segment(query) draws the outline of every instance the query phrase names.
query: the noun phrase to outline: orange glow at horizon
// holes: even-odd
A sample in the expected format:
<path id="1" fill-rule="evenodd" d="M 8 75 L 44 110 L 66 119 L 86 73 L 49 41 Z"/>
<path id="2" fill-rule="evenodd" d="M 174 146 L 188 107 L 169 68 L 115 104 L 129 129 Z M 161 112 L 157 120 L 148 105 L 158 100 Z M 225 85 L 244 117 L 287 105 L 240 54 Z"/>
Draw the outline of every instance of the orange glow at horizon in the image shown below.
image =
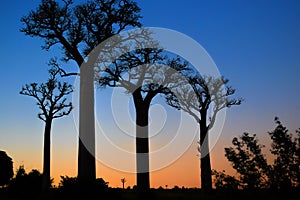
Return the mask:
<path id="1" fill-rule="evenodd" d="M 193 188 L 200 188 L 200 169 L 199 158 L 197 155 L 197 143 L 195 142 L 179 159 L 162 169 L 156 171 L 150 172 L 150 182 L 151 188 L 165 187 L 172 188 L 176 185 L 180 187 Z M 77 151 L 76 147 L 66 150 L 61 147 L 57 147 L 52 150 L 51 171 L 51 177 L 54 178 L 54 185 L 58 186 L 61 180 L 60 176 L 77 177 Z M 136 173 L 128 173 L 116 170 L 104 165 L 100 161 L 96 161 L 96 170 L 97 178 L 102 178 L 107 182 L 109 182 L 109 187 L 122 187 L 121 178 L 126 178 L 125 188 L 129 186 L 132 188 L 136 183 Z M 223 153 L 218 152 L 223 148 L 215 148 L 211 153 L 212 168 L 220 170 L 226 169 L 227 173 L 230 166 Z M 26 172 L 30 172 L 33 169 L 37 169 L 42 173 L 42 155 L 40 152 L 41 157 L 35 159 L 31 158 L 31 159 L 24 157 L 24 162 L 16 161 L 13 168 L 17 169 L 20 165 L 24 165 Z M 21 160 L 17 156 L 15 160 Z M 27 152 L 27 157 L 31 153 Z"/>
<path id="2" fill-rule="evenodd" d="M 150 184 L 152 188 L 157 188 L 161 186 L 164 188 L 172 188 L 176 185 L 180 187 L 193 188 L 200 188 L 200 166 L 197 148 L 197 141 L 195 140 L 187 151 L 177 160 L 164 168 L 150 173 Z M 60 176 L 77 177 L 77 145 L 71 145 L 65 146 L 62 144 L 66 141 L 59 140 L 54 136 L 52 141 L 51 166 L 51 177 L 54 178 L 54 185 L 58 186 L 58 185 L 61 180 Z M 40 144 L 21 146 L 25 144 L 19 144 L 17 148 L 11 148 L 15 146 L 8 146 L 1 150 L 10 149 L 12 150 L 7 152 L 13 159 L 15 171 L 20 165 L 24 165 L 26 172 L 30 172 L 33 169 L 37 169 L 42 172 L 43 153 L 42 140 Z M 121 178 L 126 178 L 125 188 L 129 186 L 132 188 L 136 183 L 136 173 L 127 173 L 113 169 L 97 161 L 96 164 L 96 172 L 97 178 L 102 178 L 107 182 L 109 182 L 109 187 L 122 187 Z M 215 146 L 212 148 L 211 155 L 211 168 L 220 171 L 225 170 L 226 174 L 236 175 L 236 173 L 224 155 L 224 147 L 232 146 L 231 143 L 232 137 L 228 138 L 228 135 L 222 134 Z M 260 143 L 263 144 L 269 144 L 268 143 L 265 138 L 260 137 Z M 268 162 L 272 162 L 268 153 L 268 146 L 265 150 Z M 77 139 L 74 134 L 71 140 L 71 142 L 75 142 Z M 117 159 L 119 158 L 113 157 L 111 159 Z M 151 155 L 150 157 L 150 166 L 151 164 Z"/>

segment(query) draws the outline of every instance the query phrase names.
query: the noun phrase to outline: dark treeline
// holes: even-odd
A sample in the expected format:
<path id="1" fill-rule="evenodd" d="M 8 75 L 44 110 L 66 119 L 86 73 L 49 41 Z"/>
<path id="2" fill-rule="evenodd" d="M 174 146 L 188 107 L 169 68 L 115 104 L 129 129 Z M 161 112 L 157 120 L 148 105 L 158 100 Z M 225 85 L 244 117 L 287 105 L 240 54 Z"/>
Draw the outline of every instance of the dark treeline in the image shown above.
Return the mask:
<path id="1" fill-rule="evenodd" d="M 272 199 L 281 199 L 288 194 L 299 194 L 300 190 L 300 163 L 300 130 L 296 130 L 294 134 L 289 132 L 289 130 L 275 117 L 276 128 L 268 133 L 271 140 L 271 145 L 270 152 L 273 156 L 273 162 L 268 162 L 266 156 L 262 151 L 265 146 L 261 144 L 255 134 L 245 133 L 238 137 L 232 139 L 232 147 L 225 147 L 225 156 L 236 171 L 237 176 L 232 176 L 227 174 L 223 171 L 212 170 L 214 190 L 207 191 L 196 188 L 181 188 L 177 186 L 171 189 L 160 187 L 156 189 L 151 188 L 148 197 L 152 199 L 195 199 L 200 197 L 212 199 L 217 199 L 226 197 L 226 199 L 249 199 L 254 198 L 263 199 L 272 197 Z M 109 183 L 101 178 L 97 178 L 94 182 L 87 185 L 83 185 L 79 182 L 77 177 L 62 176 L 58 186 L 53 186 L 53 179 L 51 179 L 51 187 L 47 194 L 42 191 L 42 186 L 43 176 L 38 170 L 33 169 L 29 172 L 25 171 L 24 166 L 20 166 L 13 174 L 13 160 L 2 150 L 0 166 L 1 182 L 0 195 L 1 199 L 43 199 L 46 195 L 48 199 L 53 199 L 74 198 L 83 194 L 86 198 L 100 195 L 109 199 L 136 199 L 138 196 L 136 185 L 132 187 L 114 188 L 109 187 Z M 125 183 L 126 179 L 122 177 L 121 182 Z"/>
<path id="2" fill-rule="evenodd" d="M 109 183 L 105 181 L 101 178 L 97 178 L 95 182 L 91 184 L 82 191 L 82 186 L 76 177 L 61 176 L 60 184 L 56 187 L 51 184 L 50 190 L 46 193 L 42 192 L 42 188 L 43 176 L 38 170 L 34 169 L 29 172 L 25 171 L 24 166 L 20 166 L 16 172 L 14 178 L 10 180 L 6 187 L 0 188 L 0 199 L 4 200 L 35 199 L 89 199 L 93 198 L 110 199 L 125 199 L 123 200 L 139 199 L 139 198 L 136 186 L 131 187 L 127 187 L 127 189 L 119 188 L 113 188 L 109 187 Z M 156 189 L 152 188 L 145 199 L 200 199 L 248 199 L 281 199 L 287 195 L 286 191 L 282 190 L 269 190 L 263 189 L 249 190 L 245 189 L 233 190 L 228 188 L 226 189 L 216 189 L 206 192 L 198 188 L 188 188 L 175 186 L 172 188 L 168 189 L 161 187 Z M 290 190 L 288 195 L 296 195 L 300 192 L 296 190 Z"/>

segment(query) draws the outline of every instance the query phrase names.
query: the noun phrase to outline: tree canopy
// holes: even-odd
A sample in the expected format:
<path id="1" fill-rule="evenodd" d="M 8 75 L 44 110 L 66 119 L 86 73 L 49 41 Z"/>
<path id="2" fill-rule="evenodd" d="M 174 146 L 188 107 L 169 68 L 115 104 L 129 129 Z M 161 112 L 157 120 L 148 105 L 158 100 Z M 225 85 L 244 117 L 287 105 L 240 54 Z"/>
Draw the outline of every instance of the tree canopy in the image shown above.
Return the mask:
<path id="1" fill-rule="evenodd" d="M 56 68 L 52 68 L 48 71 L 50 76 L 46 83 L 40 83 L 42 84 L 34 83 L 27 84 L 21 88 L 20 94 L 33 97 L 37 102 L 38 107 L 42 111 L 38 114 L 38 118 L 46 122 L 53 119 L 62 117 L 69 114 L 72 109 L 72 102 L 67 103 L 67 98 L 66 96 L 73 92 L 73 86 L 66 82 L 62 82 L 58 81 L 57 76 L 59 74 L 60 70 Z"/>
<path id="2" fill-rule="evenodd" d="M 119 33 L 129 27 L 142 26 L 138 19 L 142 18 L 139 14 L 140 10 L 136 3 L 130 0 L 94 0 L 75 5 L 72 0 L 66 0 L 61 4 L 54 0 L 42 0 L 41 4 L 27 15 L 21 18 L 21 22 L 25 25 L 21 29 L 25 34 L 34 37 L 42 38 L 44 41 L 43 49 L 48 50 L 54 45 L 59 44 L 62 48 L 64 56 L 61 58 L 65 61 L 73 60 L 80 66 L 83 62 L 85 57 L 98 45 L 107 38 Z"/>
<path id="3" fill-rule="evenodd" d="M 278 117 L 275 117 L 276 126 L 274 130 L 269 132 L 271 143 L 270 153 L 274 156 L 273 162 L 268 161 L 265 154 L 262 151 L 265 146 L 260 144 L 256 134 L 244 133 L 239 137 L 234 137 L 232 141 L 233 147 L 229 147 L 225 148 L 225 155 L 226 157 L 238 174 L 238 177 L 234 177 L 218 171 L 214 170 L 215 182 L 215 186 L 219 188 L 226 188 L 227 182 L 232 183 L 238 183 L 238 188 L 249 189 L 273 189 L 286 190 L 294 188 L 299 188 L 300 184 L 300 161 L 299 163 L 300 158 L 299 154 L 300 148 L 300 133 L 297 129 L 295 134 L 290 133 L 286 127 L 281 122 Z"/>

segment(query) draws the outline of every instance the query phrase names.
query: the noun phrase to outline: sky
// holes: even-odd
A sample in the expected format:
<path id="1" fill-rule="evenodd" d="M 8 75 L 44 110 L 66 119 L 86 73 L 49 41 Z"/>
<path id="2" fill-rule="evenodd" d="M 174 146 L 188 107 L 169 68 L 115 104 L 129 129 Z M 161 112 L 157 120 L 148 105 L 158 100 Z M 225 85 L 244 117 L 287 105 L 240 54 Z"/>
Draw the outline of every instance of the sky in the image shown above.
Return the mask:
<path id="1" fill-rule="evenodd" d="M 207 52 L 213 60 L 222 75 L 230 80 L 229 84 L 236 88 L 236 97 L 241 97 L 246 100 L 239 106 L 233 107 L 227 110 L 224 126 L 211 152 L 213 169 L 222 170 L 235 174 L 224 155 L 224 147 L 230 146 L 232 138 L 246 132 L 258 135 L 260 142 L 267 146 L 271 143 L 267 133 L 275 128 L 274 117 L 278 116 L 282 123 L 293 133 L 300 127 L 300 86 L 299 82 L 300 64 L 300 2 L 296 0 L 264 0 L 240 1 L 236 0 L 222 1 L 208 1 L 196 0 L 178 1 L 159 0 L 147 1 L 138 0 L 138 4 L 141 9 L 142 23 L 144 27 L 159 27 L 174 30 L 182 33 L 198 42 Z M 15 169 L 24 164 L 26 170 L 37 169 L 42 170 L 42 155 L 44 123 L 37 118 L 38 109 L 33 99 L 18 94 L 23 84 L 34 82 L 44 82 L 47 78 L 47 62 L 54 55 L 61 55 L 58 47 L 48 52 L 41 49 L 42 40 L 26 36 L 18 30 L 22 27 L 20 18 L 36 7 L 39 1 L 20 1 L 12 0 L 3 2 L 0 8 L 0 23 L 1 27 L 0 48 L 1 57 L 0 112 L 0 149 L 6 151 L 13 159 Z M 157 99 L 150 111 L 150 131 L 154 138 L 150 142 L 150 150 L 155 151 L 160 150 L 176 138 L 176 142 L 185 141 L 184 138 L 189 138 L 188 143 L 181 155 L 168 155 L 168 151 L 161 155 L 151 158 L 151 165 L 162 168 L 151 172 L 151 187 L 171 187 L 175 185 L 189 187 L 200 187 L 199 157 L 197 157 L 197 137 L 193 138 L 197 131 L 197 126 L 194 121 L 184 114 L 166 107 L 161 99 Z M 62 176 L 77 176 L 77 145 L 76 108 L 71 115 L 54 121 L 52 132 L 52 154 L 51 175 L 57 184 Z M 112 95 L 117 95 L 130 103 L 127 108 L 131 113 L 130 98 L 120 90 L 96 90 L 96 119 L 103 133 L 114 132 L 106 135 L 109 141 L 124 150 L 130 152 L 134 152 L 134 142 L 133 137 L 120 137 L 132 132 L 132 127 L 113 122 L 119 118 L 113 119 L 110 108 Z M 121 178 L 125 177 L 127 181 L 125 186 L 135 186 L 135 174 L 119 171 L 121 167 L 115 167 L 128 164 L 129 168 L 135 165 L 134 157 L 127 161 L 117 154 L 110 151 L 109 144 L 98 134 L 97 142 L 97 177 L 103 177 L 111 187 L 122 187 Z M 182 116 L 187 120 L 178 134 L 178 124 Z M 77 69 L 69 65 L 65 68 L 71 71 Z M 67 80 L 75 85 L 75 77 Z M 268 156 L 268 149 L 264 151 Z"/>

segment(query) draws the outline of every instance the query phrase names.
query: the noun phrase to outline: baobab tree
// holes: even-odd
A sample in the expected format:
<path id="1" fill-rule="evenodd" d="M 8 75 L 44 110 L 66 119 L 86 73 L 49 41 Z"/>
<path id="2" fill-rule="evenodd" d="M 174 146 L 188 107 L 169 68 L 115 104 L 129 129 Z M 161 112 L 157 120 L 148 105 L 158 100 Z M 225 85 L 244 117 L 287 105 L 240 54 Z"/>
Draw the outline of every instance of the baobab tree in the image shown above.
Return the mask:
<path id="1" fill-rule="evenodd" d="M 137 177 L 136 175 L 137 188 L 139 192 L 150 190 L 149 149 L 149 129 L 148 125 L 149 121 L 149 110 L 153 99 L 160 94 L 164 96 L 172 95 L 172 89 L 183 83 L 185 80 L 180 73 L 187 69 L 187 63 L 182 61 L 180 58 L 167 56 L 168 54 L 156 44 L 150 36 L 149 42 L 153 42 L 152 46 L 155 48 L 143 48 L 144 44 L 138 44 L 141 48 L 123 54 L 111 63 L 104 65 L 96 70 L 99 74 L 99 86 L 120 87 L 125 89 L 127 93 L 132 94 L 136 115 L 136 161 Z M 141 37 L 147 36 L 147 30 L 143 30 L 144 33 L 139 36 Z M 126 48 L 122 47 L 121 50 Z"/>
<path id="2" fill-rule="evenodd" d="M 196 121 L 199 125 L 200 129 L 200 137 L 199 146 L 200 158 L 201 180 L 201 185 L 202 189 L 207 190 L 212 190 L 212 174 L 210 158 L 209 145 L 209 131 L 215 124 L 218 112 L 223 109 L 228 108 L 234 105 L 240 105 L 243 99 L 239 98 L 231 98 L 231 96 L 235 94 L 235 89 L 228 85 L 229 80 L 222 77 L 216 78 L 212 76 L 204 76 L 196 75 L 188 78 L 189 80 L 189 85 L 185 85 L 176 88 L 176 95 L 172 95 L 168 96 L 167 101 L 168 104 L 178 109 L 180 109 L 190 114 Z"/>
<path id="3" fill-rule="evenodd" d="M 38 114 L 38 118 L 45 122 L 44 137 L 44 145 L 43 168 L 43 183 L 42 187 L 44 191 L 48 189 L 51 185 L 50 172 L 50 165 L 51 143 L 51 129 L 53 120 L 68 115 L 71 111 L 73 107 L 71 102 L 67 102 L 67 98 L 66 96 L 73 92 L 72 85 L 65 82 L 59 82 L 56 77 L 59 73 L 59 69 L 52 68 L 48 71 L 50 76 L 46 83 L 40 83 L 42 84 L 35 83 L 27 84 L 21 88 L 20 94 L 32 97 L 37 101 L 38 108 L 42 111 Z"/>
<path id="4" fill-rule="evenodd" d="M 65 0 L 60 4 L 54 0 L 42 0 L 36 10 L 32 10 L 27 16 L 22 17 L 21 21 L 24 26 L 20 31 L 29 36 L 43 39 L 45 42 L 43 49 L 48 50 L 56 44 L 62 47 L 62 54 L 61 59 L 66 62 L 73 60 L 75 65 L 75 70 L 80 69 L 80 74 L 81 78 L 80 85 L 80 113 L 84 111 L 88 115 L 79 117 L 79 136 L 78 159 L 78 178 L 81 180 L 94 181 L 96 177 L 95 164 L 95 148 L 94 99 L 93 70 L 91 66 L 87 66 L 88 60 L 86 57 L 96 46 L 108 38 L 130 27 L 140 27 L 142 23 L 138 22 L 141 17 L 139 14 L 140 10 L 136 3 L 130 0 L 94 0 L 88 1 L 79 5 L 74 5 L 72 0 Z M 87 149 L 80 138 L 87 138 L 91 147 Z M 68 72 L 62 68 L 63 76 L 77 75 L 78 73 Z"/>

